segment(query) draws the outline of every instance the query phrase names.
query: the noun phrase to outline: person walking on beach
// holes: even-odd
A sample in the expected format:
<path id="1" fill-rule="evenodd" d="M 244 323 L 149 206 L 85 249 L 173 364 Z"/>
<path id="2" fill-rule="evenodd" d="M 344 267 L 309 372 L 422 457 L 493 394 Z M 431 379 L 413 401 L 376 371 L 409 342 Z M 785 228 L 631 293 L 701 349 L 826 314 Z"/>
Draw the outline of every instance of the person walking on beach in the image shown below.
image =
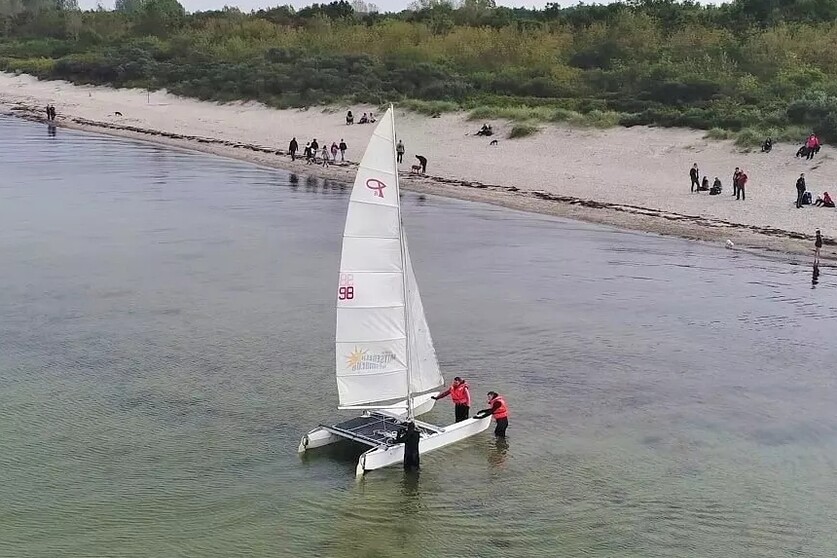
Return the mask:
<path id="1" fill-rule="evenodd" d="M 397 163 L 401 164 L 403 161 L 403 156 L 405 152 L 405 148 L 403 143 L 400 139 L 396 147 L 397 157 Z"/>
<path id="2" fill-rule="evenodd" d="M 321 151 L 322 162 L 322 166 L 324 167 L 328 167 L 329 165 L 329 156 L 328 147 L 324 144 Z"/>
<path id="3" fill-rule="evenodd" d="M 823 243 L 820 229 L 817 229 L 815 235 L 815 251 L 814 264 L 815 266 L 819 264 L 820 257 L 820 253 Z"/>
<path id="4" fill-rule="evenodd" d="M 319 149 L 319 145 L 315 137 L 311 143 L 311 147 L 312 155 L 315 159 Z"/>
<path id="5" fill-rule="evenodd" d="M 331 155 L 332 161 L 336 162 L 337 154 L 339 150 L 338 146 L 336 142 L 332 142 L 331 149 Z"/>
<path id="6" fill-rule="evenodd" d="M 690 170 L 690 177 L 691 181 L 690 190 L 692 192 L 699 191 L 700 186 L 699 177 L 699 171 L 697 163 L 694 163 L 692 168 Z"/>
<path id="7" fill-rule="evenodd" d="M 313 158 L 312 154 L 312 150 L 310 142 L 306 144 L 304 151 L 304 156 L 306 160 L 306 164 L 312 164 L 312 160 Z"/>
<path id="8" fill-rule="evenodd" d="M 345 162 L 345 153 L 347 150 L 347 145 L 343 139 L 342 138 L 339 145 L 339 149 L 341 154 L 341 162 Z"/>
<path id="9" fill-rule="evenodd" d="M 797 196 L 796 204 L 796 208 L 802 208 L 802 204 L 804 195 L 806 191 L 806 183 L 804 173 L 801 173 L 799 177 L 796 182 Z"/>
<path id="10" fill-rule="evenodd" d="M 293 137 L 289 144 L 289 146 L 288 150 L 290 155 L 291 155 L 292 161 L 295 161 L 296 152 L 297 152 L 299 148 L 298 143 L 295 137 Z"/>
<path id="11" fill-rule="evenodd" d="M 742 173 L 739 168 L 740 167 L 736 167 L 733 176 L 732 180 L 733 186 L 733 191 L 732 196 L 736 196 L 738 192 L 738 185 L 740 177 Z"/>
<path id="12" fill-rule="evenodd" d="M 738 188 L 736 196 L 736 200 L 746 200 L 746 193 L 745 189 L 748 177 L 744 171 L 741 171 L 738 181 Z"/>
<path id="13" fill-rule="evenodd" d="M 420 155 L 416 155 L 415 157 L 419 162 L 421 166 L 421 170 L 422 174 L 426 174 L 427 159 L 424 156 Z"/>

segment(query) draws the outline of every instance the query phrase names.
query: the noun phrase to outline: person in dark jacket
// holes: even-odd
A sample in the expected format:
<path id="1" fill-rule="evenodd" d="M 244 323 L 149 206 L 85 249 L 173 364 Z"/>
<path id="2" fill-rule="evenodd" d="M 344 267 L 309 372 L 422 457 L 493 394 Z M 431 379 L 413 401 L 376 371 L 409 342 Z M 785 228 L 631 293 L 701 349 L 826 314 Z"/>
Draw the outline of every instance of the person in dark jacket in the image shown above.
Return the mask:
<path id="1" fill-rule="evenodd" d="M 797 195 L 796 208 L 802 208 L 803 203 L 803 198 L 806 191 L 806 183 L 804 173 L 801 173 L 796 183 Z"/>
<path id="2" fill-rule="evenodd" d="M 735 196 L 738 194 L 738 185 L 740 177 L 742 173 L 739 167 L 736 167 L 732 178 L 733 190 L 732 195 Z"/>
<path id="3" fill-rule="evenodd" d="M 424 156 L 420 155 L 416 155 L 415 157 L 419 162 L 421 166 L 421 170 L 422 174 L 426 174 L 427 160 Z"/>
<path id="4" fill-rule="evenodd" d="M 420 433 L 416 429 L 414 421 L 407 422 L 406 429 L 401 429 L 397 435 L 395 442 L 404 444 L 404 456 L 403 465 L 405 471 L 417 471 L 420 467 L 420 458 L 419 449 Z"/>
<path id="5" fill-rule="evenodd" d="M 291 155 L 292 161 L 295 161 L 295 155 L 299 148 L 298 143 L 295 137 L 290 141 L 288 152 Z"/>
<path id="6" fill-rule="evenodd" d="M 311 148 L 312 154 L 315 158 L 319 150 L 319 144 L 316 139 L 317 138 L 314 138 L 311 143 Z"/>
<path id="7" fill-rule="evenodd" d="M 822 248 L 823 242 L 820 229 L 817 229 L 815 235 L 815 249 L 814 266 L 819 264 L 821 248 Z"/>
<path id="8" fill-rule="evenodd" d="M 691 192 L 699 191 L 700 187 L 699 175 L 699 171 L 697 163 L 694 163 L 692 168 L 691 168 L 689 173 L 691 182 L 690 189 Z"/>
<path id="9" fill-rule="evenodd" d="M 345 162 L 345 153 L 347 149 L 347 145 L 343 139 L 341 139 L 339 146 L 339 148 L 341 156 L 341 162 Z"/>

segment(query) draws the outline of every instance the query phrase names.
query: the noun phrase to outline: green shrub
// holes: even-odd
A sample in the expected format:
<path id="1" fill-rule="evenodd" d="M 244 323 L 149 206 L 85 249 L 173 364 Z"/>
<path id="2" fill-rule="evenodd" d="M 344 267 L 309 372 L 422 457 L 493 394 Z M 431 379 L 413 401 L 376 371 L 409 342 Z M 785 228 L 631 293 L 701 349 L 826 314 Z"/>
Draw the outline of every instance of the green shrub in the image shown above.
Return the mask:
<path id="1" fill-rule="evenodd" d="M 533 135 L 540 131 L 539 127 L 531 123 L 524 123 L 526 122 L 516 124 L 512 127 L 508 135 L 508 139 L 514 139 L 521 138 Z"/>

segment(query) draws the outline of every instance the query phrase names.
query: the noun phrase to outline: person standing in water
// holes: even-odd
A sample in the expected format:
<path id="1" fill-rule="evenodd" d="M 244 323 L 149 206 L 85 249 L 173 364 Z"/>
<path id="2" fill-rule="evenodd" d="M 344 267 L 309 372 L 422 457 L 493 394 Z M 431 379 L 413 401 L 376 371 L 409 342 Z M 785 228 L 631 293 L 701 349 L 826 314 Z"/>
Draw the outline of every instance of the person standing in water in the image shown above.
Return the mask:
<path id="1" fill-rule="evenodd" d="M 405 147 L 402 141 L 400 139 L 396 147 L 397 159 L 397 163 L 401 164 L 403 161 L 403 156 L 405 152 Z"/>
<path id="2" fill-rule="evenodd" d="M 490 407 L 479 411 L 474 418 L 484 418 L 489 416 L 493 416 L 496 422 L 496 426 L 494 432 L 495 436 L 502 438 L 505 437 L 505 433 L 508 426 L 508 408 L 503 398 L 497 392 L 491 391 L 487 394 Z"/>
<path id="3" fill-rule="evenodd" d="M 290 156 L 291 154 L 292 161 L 295 161 L 295 155 L 299 148 L 298 143 L 295 137 L 294 136 L 289 144 L 289 149 L 288 149 Z"/>
<path id="4" fill-rule="evenodd" d="M 416 155 L 415 157 L 419 162 L 421 166 L 421 170 L 422 174 L 426 174 L 427 160 L 424 156 L 420 155 Z"/>
<path id="5" fill-rule="evenodd" d="M 470 410 L 470 394 L 468 385 L 462 378 L 457 376 L 449 388 L 437 396 L 433 396 L 432 399 L 437 400 L 444 398 L 450 395 L 455 407 L 455 421 L 460 422 L 468 418 Z"/>
<path id="6" fill-rule="evenodd" d="M 403 465 L 405 471 L 417 471 L 420 467 L 420 455 L 419 451 L 420 433 L 416 429 L 414 421 L 407 422 L 406 429 L 400 430 L 396 438 L 395 443 L 404 443 L 404 456 Z"/>
<path id="7" fill-rule="evenodd" d="M 820 260 L 820 254 L 823 243 L 820 229 L 817 229 L 815 235 L 815 247 L 814 266 L 818 265 Z"/>

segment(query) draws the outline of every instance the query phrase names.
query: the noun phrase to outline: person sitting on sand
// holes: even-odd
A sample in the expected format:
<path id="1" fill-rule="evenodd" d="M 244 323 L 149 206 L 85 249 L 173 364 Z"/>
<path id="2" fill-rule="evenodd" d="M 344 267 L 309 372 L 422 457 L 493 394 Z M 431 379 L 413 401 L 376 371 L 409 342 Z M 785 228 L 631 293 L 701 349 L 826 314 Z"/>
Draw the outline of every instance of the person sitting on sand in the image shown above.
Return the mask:
<path id="1" fill-rule="evenodd" d="M 475 134 L 478 136 L 489 136 L 493 135 L 493 131 L 490 125 L 486 124 L 484 124 L 480 130 Z"/>
<path id="2" fill-rule="evenodd" d="M 699 191 L 709 191 L 710 189 L 708 178 L 707 176 L 704 176 L 702 180 L 701 187 L 700 185 Z"/>
<path id="3" fill-rule="evenodd" d="M 376 120 L 373 113 L 371 111 L 369 114 L 369 122 L 371 123 L 375 123 L 376 121 Z"/>
<path id="4" fill-rule="evenodd" d="M 761 149 L 763 153 L 769 153 L 772 149 L 772 138 L 768 137 L 764 142 Z"/>
<path id="5" fill-rule="evenodd" d="M 709 192 L 710 195 L 717 195 L 721 194 L 722 190 L 722 186 L 721 182 L 718 177 L 715 177 L 713 184 Z"/>
<path id="6" fill-rule="evenodd" d="M 824 192 L 822 196 L 817 198 L 813 206 L 821 207 L 825 207 L 834 208 L 835 204 L 828 192 Z"/>
<path id="7" fill-rule="evenodd" d="M 365 124 L 369 122 L 369 120 L 366 113 L 364 112 L 358 123 L 361 124 Z"/>
<path id="8" fill-rule="evenodd" d="M 351 126 L 354 122 L 354 118 L 353 114 L 351 110 L 350 109 L 347 113 L 346 118 L 346 124 Z"/>

